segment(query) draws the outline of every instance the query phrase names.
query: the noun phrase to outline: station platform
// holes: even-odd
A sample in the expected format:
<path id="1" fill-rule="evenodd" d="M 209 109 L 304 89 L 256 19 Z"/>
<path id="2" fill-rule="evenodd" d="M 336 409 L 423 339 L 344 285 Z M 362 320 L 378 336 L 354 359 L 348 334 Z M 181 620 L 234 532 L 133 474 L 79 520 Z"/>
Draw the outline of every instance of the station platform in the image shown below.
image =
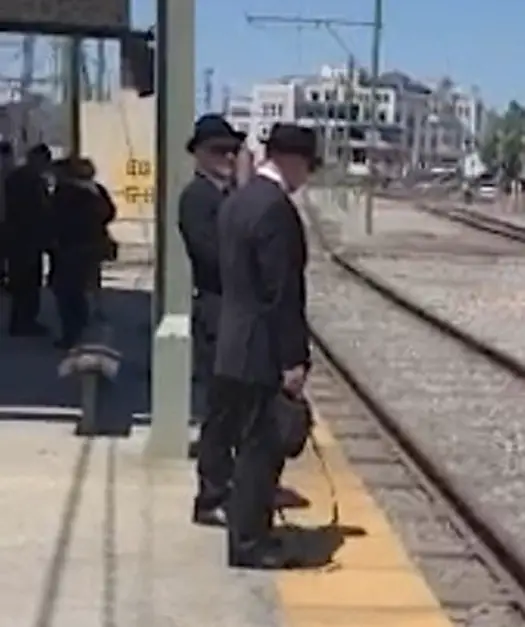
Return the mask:
<path id="1" fill-rule="evenodd" d="M 296 542 L 311 566 L 300 571 L 269 573 L 227 569 L 224 531 L 193 526 L 188 519 L 194 490 L 193 466 L 190 462 L 151 463 L 144 454 L 148 433 L 145 427 L 135 428 L 130 439 L 83 440 L 72 436 L 72 425 L 18 422 L 0 422 L 0 554 L 2 566 L 0 578 L 0 627 L 27 625 L 38 627 L 146 626 L 153 627 L 445 627 L 451 625 L 395 535 L 386 519 L 346 461 L 320 416 L 316 433 L 341 512 L 338 524 L 331 524 L 332 504 L 330 485 L 311 449 L 287 468 L 283 482 L 310 502 L 304 509 L 288 510 L 285 515 L 290 540 Z"/>

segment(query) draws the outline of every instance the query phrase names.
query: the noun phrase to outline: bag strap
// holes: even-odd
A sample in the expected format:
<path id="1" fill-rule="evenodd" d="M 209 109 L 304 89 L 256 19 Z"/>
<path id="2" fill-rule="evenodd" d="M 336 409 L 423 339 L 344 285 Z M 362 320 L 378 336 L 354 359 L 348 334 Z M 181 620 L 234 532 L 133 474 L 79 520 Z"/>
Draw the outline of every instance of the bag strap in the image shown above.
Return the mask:
<path id="1" fill-rule="evenodd" d="M 324 477 L 328 486 L 331 505 L 331 519 L 329 525 L 334 526 L 339 524 L 340 520 L 340 509 L 335 482 L 330 471 L 328 464 L 324 456 L 322 447 L 317 439 L 313 430 L 312 429 L 309 438 L 313 452 L 316 457 Z"/>
<path id="2" fill-rule="evenodd" d="M 329 466 L 326 460 L 321 446 L 314 432 L 313 428 L 308 436 L 312 451 L 318 462 L 322 474 L 328 486 L 331 511 L 331 518 L 327 526 L 329 527 L 338 525 L 340 521 L 340 509 L 335 482 L 330 471 Z M 280 519 L 283 524 L 288 524 L 283 507 L 278 507 L 277 512 Z"/>
<path id="3" fill-rule="evenodd" d="M 323 450 L 312 429 L 309 436 L 309 440 L 313 452 L 319 464 L 322 473 L 328 486 L 331 505 L 331 518 L 328 524 L 324 525 L 320 525 L 316 528 L 323 531 L 329 532 L 340 524 L 340 508 L 338 499 L 336 486 L 324 455 Z M 335 560 L 332 554 L 327 562 L 319 568 L 319 572 L 332 572 L 341 568 L 341 565 Z M 301 525 L 291 525 L 286 519 L 285 513 L 283 508 L 278 508 L 277 513 L 282 524 L 286 525 L 290 528 L 301 529 Z"/>

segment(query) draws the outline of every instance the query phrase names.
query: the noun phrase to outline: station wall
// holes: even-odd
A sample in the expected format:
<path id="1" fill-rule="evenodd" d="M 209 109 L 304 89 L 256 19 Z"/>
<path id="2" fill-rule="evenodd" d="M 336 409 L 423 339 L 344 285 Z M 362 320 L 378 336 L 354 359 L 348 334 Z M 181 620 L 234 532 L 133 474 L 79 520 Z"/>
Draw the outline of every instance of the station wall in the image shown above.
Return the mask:
<path id="1" fill-rule="evenodd" d="M 155 175 L 154 153 L 155 147 L 155 98 L 138 98 L 134 92 L 124 91 L 111 102 L 85 102 L 82 106 L 82 138 L 83 154 L 93 159 L 97 167 L 100 179 L 113 194 L 119 210 L 119 219 L 145 219 L 153 217 L 153 195 Z"/>

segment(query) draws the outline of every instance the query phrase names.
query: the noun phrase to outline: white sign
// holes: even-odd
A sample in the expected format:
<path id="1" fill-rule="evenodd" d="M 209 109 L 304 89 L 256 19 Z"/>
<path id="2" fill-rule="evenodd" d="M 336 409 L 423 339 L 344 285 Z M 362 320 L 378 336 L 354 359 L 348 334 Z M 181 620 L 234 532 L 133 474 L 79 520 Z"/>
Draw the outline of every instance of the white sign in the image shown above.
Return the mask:
<path id="1" fill-rule="evenodd" d="M 0 22 L 7 22 L 15 24 L 31 23 L 36 24 L 48 24 L 53 23 L 81 28 L 121 27 L 128 27 L 130 22 L 130 0 L 0 0 Z"/>

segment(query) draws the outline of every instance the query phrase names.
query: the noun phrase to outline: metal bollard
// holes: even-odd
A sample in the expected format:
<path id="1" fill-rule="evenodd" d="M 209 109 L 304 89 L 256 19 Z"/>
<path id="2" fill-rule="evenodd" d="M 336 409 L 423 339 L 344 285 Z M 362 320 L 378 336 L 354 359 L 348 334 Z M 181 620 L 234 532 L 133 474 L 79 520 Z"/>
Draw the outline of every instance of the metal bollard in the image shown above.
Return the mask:
<path id="1" fill-rule="evenodd" d="M 71 350 L 59 366 L 58 373 L 60 377 L 66 377 L 75 376 L 79 378 L 81 389 L 81 408 L 82 414 L 77 426 L 76 435 L 87 436 L 105 435 L 99 426 L 100 398 L 101 387 L 107 382 L 113 382 L 120 370 L 121 358 L 120 353 L 103 344 L 85 344 Z"/>

